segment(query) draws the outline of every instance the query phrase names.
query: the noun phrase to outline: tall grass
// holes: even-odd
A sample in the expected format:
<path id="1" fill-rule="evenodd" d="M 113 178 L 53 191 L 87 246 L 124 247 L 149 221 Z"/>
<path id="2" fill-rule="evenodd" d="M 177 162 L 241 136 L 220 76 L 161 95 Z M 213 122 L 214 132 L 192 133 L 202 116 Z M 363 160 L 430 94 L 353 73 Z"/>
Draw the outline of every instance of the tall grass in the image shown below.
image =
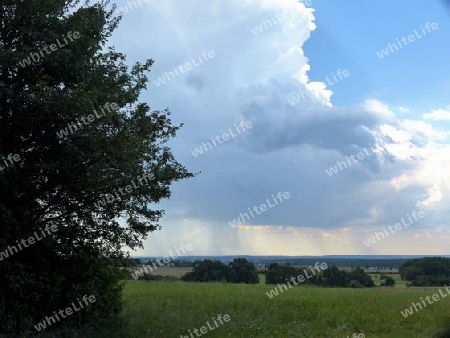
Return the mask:
<path id="1" fill-rule="evenodd" d="M 394 338 L 407 337 L 430 337 L 447 327 L 450 322 L 450 297 L 442 299 L 405 319 L 400 312 L 422 297 L 435 293 L 437 289 L 399 289 L 383 288 L 361 289 L 327 289 L 311 287 L 293 287 L 270 300 L 265 293 L 274 287 L 260 284 L 254 285 L 210 284 L 175 282 L 150 282 L 132 281 L 127 283 L 124 294 L 125 305 L 124 318 L 126 323 L 122 328 L 122 337 L 178 337 L 189 334 L 188 330 L 198 329 L 219 315 L 229 314 L 232 320 L 207 333 L 208 337 L 285 337 L 296 334 L 300 337 L 350 337 L 355 333 L 364 333 L 366 337 L 390 337 Z"/>
<path id="2" fill-rule="evenodd" d="M 124 291 L 124 310 L 122 320 L 103 330 L 95 329 L 81 333 L 68 332 L 60 337 L 121 338 L 158 338 L 190 336 L 188 330 L 200 329 L 208 320 L 213 327 L 212 318 L 216 318 L 219 314 L 232 316 L 230 321 L 207 333 L 205 337 L 262 337 L 266 338 L 281 337 L 312 337 L 337 337 L 341 338 L 352 337 L 354 333 L 362 333 L 367 337 L 418 338 L 432 337 L 450 327 L 450 297 L 444 298 L 404 319 L 400 312 L 415 302 L 420 302 L 420 297 L 431 296 L 438 288 L 380 288 L 358 289 L 327 289 L 315 287 L 294 287 L 271 299 L 265 294 L 275 286 L 261 284 L 249 285 L 192 283 L 164 281 L 149 282 L 145 281 L 127 281 Z M 441 337 L 450 337 L 450 330 Z"/>

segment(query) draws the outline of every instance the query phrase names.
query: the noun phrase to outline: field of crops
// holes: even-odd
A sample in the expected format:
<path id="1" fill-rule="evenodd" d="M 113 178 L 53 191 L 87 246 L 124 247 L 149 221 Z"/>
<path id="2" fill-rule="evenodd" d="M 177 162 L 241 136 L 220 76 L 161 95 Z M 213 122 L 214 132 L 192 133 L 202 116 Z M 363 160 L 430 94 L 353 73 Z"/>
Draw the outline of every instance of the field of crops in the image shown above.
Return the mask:
<path id="1" fill-rule="evenodd" d="M 423 289 L 399 288 L 343 289 L 327 289 L 312 287 L 296 287 L 288 290 L 271 299 L 265 294 L 274 286 L 264 285 L 204 284 L 199 283 L 128 281 L 124 291 L 125 306 L 122 326 L 105 336 L 112 337 L 192 337 L 196 337 L 195 328 L 201 337 L 200 328 L 204 326 L 208 327 L 207 322 L 215 329 L 206 332 L 208 337 L 288 337 L 289 332 L 291 337 L 351 337 L 356 333 L 361 333 L 367 337 L 432 337 L 450 324 L 450 297 L 442 299 L 404 319 L 400 312 L 415 302 L 419 302 L 420 298 L 436 293 L 436 288 Z M 231 320 L 222 324 L 218 323 L 217 316 L 226 314 L 230 316 Z"/>

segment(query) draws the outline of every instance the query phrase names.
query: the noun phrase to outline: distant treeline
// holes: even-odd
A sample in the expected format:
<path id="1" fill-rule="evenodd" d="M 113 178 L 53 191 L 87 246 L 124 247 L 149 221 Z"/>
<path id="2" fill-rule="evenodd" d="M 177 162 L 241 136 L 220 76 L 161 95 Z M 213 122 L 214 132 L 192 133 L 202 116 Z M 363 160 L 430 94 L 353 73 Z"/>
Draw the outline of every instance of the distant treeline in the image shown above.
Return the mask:
<path id="1" fill-rule="evenodd" d="M 328 266 L 347 267 L 369 267 L 392 268 L 398 268 L 409 259 L 357 259 L 335 258 L 320 257 L 320 261 L 327 263 Z M 318 258 L 311 258 L 279 259 L 269 260 L 264 263 L 268 264 L 273 263 L 294 265 L 299 266 L 308 266 L 313 265 L 317 262 Z"/>
<path id="2" fill-rule="evenodd" d="M 351 287 L 355 288 L 375 286 L 370 276 L 364 272 L 363 268 L 357 267 L 348 272 L 341 270 L 335 266 L 328 267 L 325 263 L 325 269 L 315 271 L 311 268 L 301 268 L 289 266 L 283 266 L 276 263 L 271 263 L 265 274 L 265 284 L 284 284 L 293 278 L 303 281 L 301 285 L 310 284 L 325 287 Z M 192 271 L 185 274 L 181 279 L 190 282 L 219 282 L 252 284 L 259 283 L 259 279 L 256 270 L 255 265 L 244 258 L 236 258 L 227 265 L 217 260 L 212 260 L 206 259 L 202 261 L 196 261 Z"/>
<path id="3" fill-rule="evenodd" d="M 341 258 L 313 257 L 311 258 L 279 258 L 267 259 L 247 260 L 255 264 L 264 264 L 268 265 L 272 263 L 277 263 L 282 265 L 301 266 L 307 266 L 314 265 L 319 258 L 321 262 L 325 262 L 329 266 L 334 265 L 340 267 L 367 267 L 390 268 L 398 268 L 403 264 L 409 260 L 407 259 L 365 259 Z M 172 262 L 175 267 L 192 267 L 197 260 L 176 259 Z M 138 264 L 143 264 L 148 260 L 135 258 L 134 261 Z M 224 262 L 228 260 L 218 259 L 209 259 L 212 260 L 216 260 Z"/>
<path id="4" fill-rule="evenodd" d="M 206 259 L 202 261 L 198 261 L 194 262 L 193 270 L 187 273 L 181 278 L 183 281 L 194 282 L 219 282 L 236 283 L 255 284 L 259 283 L 259 278 L 255 266 L 244 258 L 236 258 L 227 265 L 217 260 L 212 260 Z"/>
<path id="5" fill-rule="evenodd" d="M 402 279 L 406 280 L 411 282 L 409 286 L 446 286 L 450 285 L 450 258 L 436 257 L 424 257 L 424 258 L 408 260 L 399 268 L 399 272 Z"/>
<path id="6" fill-rule="evenodd" d="M 374 286 L 372 279 L 360 266 L 353 267 L 350 272 L 339 270 L 338 265 L 329 265 L 328 262 L 340 262 L 342 266 L 349 267 L 358 262 L 365 262 L 364 266 L 377 267 L 377 262 L 379 267 L 390 268 L 397 268 L 398 262 L 404 262 L 398 266 L 401 279 L 411 282 L 408 286 L 450 286 L 450 258 L 438 257 L 425 257 L 414 259 L 382 259 L 378 260 L 362 259 L 355 260 L 339 259 L 324 259 L 322 263 L 327 263 L 328 268 L 311 276 L 309 270 L 300 266 L 293 266 L 293 263 L 301 262 L 306 263 L 302 266 L 311 266 L 316 263 L 317 259 L 282 260 L 278 263 L 271 263 L 265 273 L 265 284 L 284 284 L 293 277 L 303 276 L 304 284 L 311 284 L 326 287 L 370 287 Z M 198 260 L 194 262 L 184 261 L 176 262 L 175 266 L 193 266 L 193 270 L 187 273 L 181 278 L 183 281 L 243 283 L 251 284 L 259 282 L 256 266 L 245 258 L 236 258 L 232 262 L 225 264 L 219 260 L 206 259 L 202 261 Z M 385 286 L 394 285 L 395 281 L 390 277 L 386 277 Z M 131 259 L 130 266 L 142 263 L 139 259 Z M 163 277 L 144 277 L 141 279 L 157 280 Z"/>
<path id="7" fill-rule="evenodd" d="M 300 285 L 309 284 L 325 287 L 350 287 L 354 288 L 369 287 L 374 287 L 375 285 L 370 276 L 364 272 L 363 268 L 357 267 L 350 272 L 344 271 L 335 266 L 331 266 L 319 273 L 312 274 L 312 270 L 305 268 L 301 268 L 282 266 L 276 263 L 272 263 L 266 272 L 265 277 L 265 284 L 284 284 L 289 281 L 293 277 L 304 281 Z M 298 276 L 304 276 L 299 278 Z"/>

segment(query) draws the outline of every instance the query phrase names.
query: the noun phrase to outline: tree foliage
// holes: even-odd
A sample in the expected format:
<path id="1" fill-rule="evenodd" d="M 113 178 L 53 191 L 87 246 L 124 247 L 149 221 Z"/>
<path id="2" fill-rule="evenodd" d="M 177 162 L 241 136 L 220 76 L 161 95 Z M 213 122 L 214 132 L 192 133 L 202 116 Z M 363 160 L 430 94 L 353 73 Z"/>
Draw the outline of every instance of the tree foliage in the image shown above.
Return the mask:
<path id="1" fill-rule="evenodd" d="M 349 276 L 347 272 L 343 270 L 339 270 L 339 268 L 335 266 L 332 266 L 323 272 L 323 286 L 326 287 L 348 287 L 350 282 L 350 280 Z"/>
<path id="2" fill-rule="evenodd" d="M 174 136 L 180 127 L 172 124 L 169 110 L 152 111 L 146 103 L 137 102 L 141 91 L 145 89 L 152 60 L 136 64 L 129 69 L 124 62 L 126 56 L 105 45 L 119 21 L 106 1 L 82 5 L 77 0 L 3 0 L 0 6 L 0 158 L 17 154 L 21 158 L 0 172 L 0 222 L 1 230 L 0 251 L 7 251 L 20 240 L 30 238 L 50 224 L 56 225 L 58 230 L 45 238 L 2 260 L 0 264 L 0 330 L 17 333 L 28 330 L 31 325 L 86 294 L 96 296 L 97 302 L 84 311 L 80 311 L 63 322 L 76 324 L 116 315 L 120 310 L 120 266 L 125 255 L 122 248 L 139 248 L 148 233 L 160 228 L 158 221 L 164 212 L 149 206 L 170 197 L 170 183 L 193 176 L 173 156 L 165 143 Z M 110 198 L 120 189 L 139 181 L 145 175 L 154 179 L 100 206 L 98 202 Z M 33 59 L 30 53 L 39 53 L 65 37 L 67 44 Z M 95 111 L 104 113 L 87 124 L 79 125 L 80 121 Z M 60 131 L 70 126 L 76 130 L 61 137 Z M 72 41 L 67 40 L 70 32 L 79 32 L 79 38 Z M 113 103 L 117 105 L 117 110 L 107 108 Z"/>
<path id="3" fill-rule="evenodd" d="M 257 274 L 255 266 L 244 258 L 237 258 L 230 262 L 228 266 L 220 261 L 206 259 L 203 261 L 198 261 L 194 262 L 193 270 L 187 273 L 181 278 L 183 281 L 198 282 L 220 282 L 224 281 L 232 283 L 236 283 L 255 284 L 260 282 Z"/>
<path id="4" fill-rule="evenodd" d="M 349 274 L 349 279 L 352 280 L 356 281 L 362 285 L 364 287 L 371 287 L 375 286 L 375 285 L 370 275 L 366 274 L 362 268 L 360 267 L 355 267 Z"/>
<path id="5" fill-rule="evenodd" d="M 237 258 L 229 263 L 230 272 L 230 276 L 229 283 L 236 283 L 255 284 L 259 283 L 258 275 L 254 264 L 249 262 L 244 258 Z"/>
<path id="6" fill-rule="evenodd" d="M 442 286 L 450 284 L 450 258 L 438 257 L 423 257 L 425 258 L 414 259 L 407 261 L 399 268 L 399 272 L 402 279 L 410 281 L 412 286 Z"/>
<path id="7" fill-rule="evenodd" d="M 198 261 L 194 262 L 193 270 L 187 273 L 181 278 L 183 281 L 198 282 L 220 282 L 224 277 L 228 282 L 230 272 L 228 266 L 218 260 L 212 260 L 206 259 L 203 261 Z"/>
<path id="8" fill-rule="evenodd" d="M 278 263 L 271 263 L 266 271 L 265 276 L 265 284 L 272 284 L 285 283 L 287 278 L 288 279 L 292 276 L 296 275 L 299 269 L 293 267 L 287 266 L 284 267 L 279 265 Z"/>
<path id="9" fill-rule="evenodd" d="M 277 263 L 271 263 L 266 273 L 266 284 L 285 284 L 292 279 L 291 277 L 299 278 L 304 281 L 298 285 L 311 284 L 326 287 L 373 287 L 374 285 L 371 277 L 365 273 L 363 269 L 358 267 L 349 272 L 342 270 L 335 266 L 331 266 L 319 272 L 310 268 L 297 268 L 286 266 L 281 266 Z M 303 278 L 299 277 L 301 274 Z"/>
<path id="10" fill-rule="evenodd" d="M 385 279 L 384 284 L 383 282 L 382 286 L 391 287 L 395 286 L 396 282 L 395 281 L 391 276 L 387 276 Z"/>

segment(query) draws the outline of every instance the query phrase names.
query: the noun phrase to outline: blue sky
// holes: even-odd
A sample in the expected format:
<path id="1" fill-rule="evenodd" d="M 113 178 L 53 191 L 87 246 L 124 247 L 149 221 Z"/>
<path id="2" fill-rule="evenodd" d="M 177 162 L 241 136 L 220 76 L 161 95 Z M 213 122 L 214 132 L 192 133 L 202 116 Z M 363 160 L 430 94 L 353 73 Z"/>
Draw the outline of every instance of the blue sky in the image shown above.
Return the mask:
<path id="1" fill-rule="evenodd" d="M 387 0 L 373 1 L 340 0 L 333 1 L 315 0 L 314 5 L 317 28 L 305 45 L 305 53 L 309 57 L 311 66 L 310 79 L 320 81 L 333 71 L 342 68 L 348 68 L 352 75 L 351 79 L 334 88 L 334 102 L 339 105 L 344 104 L 353 104 L 370 95 L 394 105 L 411 105 L 417 110 L 426 110 L 440 105 L 444 107 L 449 104 L 448 94 L 450 89 L 450 67 L 445 67 L 450 50 L 450 45 L 444 41 L 450 32 L 450 12 L 445 6 L 443 1 L 409 1 L 405 0 L 391 1 Z M 440 28 L 383 59 L 379 59 L 375 52 L 387 47 L 387 43 L 396 43 L 395 39 L 413 33 L 427 22 L 436 22 Z"/>
<path id="2" fill-rule="evenodd" d="M 398 254 L 449 254 L 450 156 L 450 98 L 450 70 L 447 64 L 450 11 L 439 1 L 386 1 L 312 0 L 312 6 L 306 6 L 296 0 L 186 0 L 144 1 L 136 8 L 123 7 L 123 20 L 111 40 L 118 50 L 126 54 L 130 63 L 151 58 L 156 60 L 149 75 L 149 85 L 141 98 L 155 110 L 171 109 L 174 123 L 185 123 L 177 137 L 170 145 L 176 158 L 192 171 L 202 173 L 193 179 L 174 184 L 172 198 L 156 206 L 166 209 L 166 214 L 160 223 L 164 229 L 150 234 L 143 249 L 132 253 L 136 255 L 164 255 L 182 243 L 192 243 L 194 255 L 248 254 L 253 255 Z M 412 34 L 427 23 L 438 23 L 438 28 L 383 58 L 376 54 L 400 38 Z M 368 238 L 422 210 L 425 216 L 372 245 L 366 245 Z M 234 136 L 228 131 L 241 122 L 251 122 L 253 126 Z M 327 82 L 340 68 L 351 73 L 331 86 Z M 280 192 L 289 192 L 290 199 L 284 199 L 273 207 L 266 206 Z M 242 214 L 265 203 L 266 210 L 247 218 Z M 179 65 L 191 66 L 169 79 L 165 75 Z M 217 136 L 222 142 L 205 151 L 204 144 Z M 272 19 L 282 14 L 281 20 Z M 124 0 L 119 7 L 128 5 Z"/>

